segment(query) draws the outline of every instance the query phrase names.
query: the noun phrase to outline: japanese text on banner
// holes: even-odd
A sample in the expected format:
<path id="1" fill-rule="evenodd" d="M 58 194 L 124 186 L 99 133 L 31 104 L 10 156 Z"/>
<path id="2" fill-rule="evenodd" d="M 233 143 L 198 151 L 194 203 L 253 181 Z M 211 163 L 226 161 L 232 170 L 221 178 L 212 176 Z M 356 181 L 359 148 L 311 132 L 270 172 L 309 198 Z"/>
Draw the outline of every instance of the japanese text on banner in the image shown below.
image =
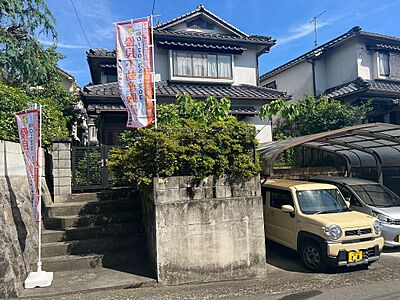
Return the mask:
<path id="1" fill-rule="evenodd" d="M 117 45 L 117 60 L 118 82 L 119 92 L 128 112 L 128 118 L 127 127 L 132 128 L 137 128 L 146 127 L 154 123 L 155 116 L 154 109 L 153 94 L 152 53 L 150 43 L 150 23 L 148 19 L 142 19 L 129 22 L 116 23 Z"/>
<path id="2" fill-rule="evenodd" d="M 36 221 L 39 221 L 40 214 L 39 209 L 40 194 L 39 191 L 39 182 L 40 178 L 39 169 L 40 141 L 41 138 L 40 133 L 40 113 L 37 109 L 18 113 L 15 114 L 20 142 L 25 163 L 28 180 L 30 187 L 30 192 L 32 200 L 32 206 Z"/>

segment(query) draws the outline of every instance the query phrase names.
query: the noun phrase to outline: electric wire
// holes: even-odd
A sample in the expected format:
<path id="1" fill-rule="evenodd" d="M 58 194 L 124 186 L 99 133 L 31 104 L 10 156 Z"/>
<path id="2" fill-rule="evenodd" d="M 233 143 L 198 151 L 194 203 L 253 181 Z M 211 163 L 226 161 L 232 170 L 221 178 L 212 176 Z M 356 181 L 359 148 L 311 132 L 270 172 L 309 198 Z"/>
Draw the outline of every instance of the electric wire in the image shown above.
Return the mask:
<path id="1" fill-rule="evenodd" d="M 156 0 L 153 0 L 152 10 L 151 15 L 154 15 L 154 12 Z"/>
<path id="2" fill-rule="evenodd" d="M 73 7 L 73 9 L 77 18 L 79 24 L 85 38 L 90 48 L 92 48 L 92 47 L 87 36 L 80 19 L 74 3 L 73 0 L 70 0 Z"/>

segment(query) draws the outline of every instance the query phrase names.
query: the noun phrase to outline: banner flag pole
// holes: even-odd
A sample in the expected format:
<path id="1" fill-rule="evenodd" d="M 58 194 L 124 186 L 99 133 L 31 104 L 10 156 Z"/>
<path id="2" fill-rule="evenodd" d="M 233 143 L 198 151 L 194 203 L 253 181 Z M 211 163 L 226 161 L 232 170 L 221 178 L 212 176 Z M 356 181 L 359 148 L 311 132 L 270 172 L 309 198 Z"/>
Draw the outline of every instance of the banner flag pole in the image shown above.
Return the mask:
<path id="1" fill-rule="evenodd" d="M 43 167 L 42 158 L 42 107 L 43 106 L 35 104 L 34 106 L 34 110 L 39 110 L 38 139 L 37 160 L 38 164 L 37 166 L 38 170 L 37 183 L 37 190 L 36 197 L 38 198 L 33 200 L 37 202 L 38 224 L 38 254 L 37 271 L 29 273 L 25 281 L 24 285 L 26 289 L 38 287 L 47 287 L 51 285 L 53 280 L 53 272 L 47 272 L 42 270 L 42 255 L 41 251 L 42 245 L 42 214 L 41 212 L 42 180 Z"/>
<path id="2" fill-rule="evenodd" d="M 152 53 L 152 68 L 153 92 L 154 112 L 154 121 L 155 129 L 157 130 L 158 123 L 157 116 L 157 108 L 156 89 L 156 85 L 155 74 L 156 76 L 155 69 L 155 52 L 154 47 L 155 49 L 154 34 L 154 16 L 153 14 L 149 17 L 151 17 L 151 37 L 152 45 L 151 43 Z"/>

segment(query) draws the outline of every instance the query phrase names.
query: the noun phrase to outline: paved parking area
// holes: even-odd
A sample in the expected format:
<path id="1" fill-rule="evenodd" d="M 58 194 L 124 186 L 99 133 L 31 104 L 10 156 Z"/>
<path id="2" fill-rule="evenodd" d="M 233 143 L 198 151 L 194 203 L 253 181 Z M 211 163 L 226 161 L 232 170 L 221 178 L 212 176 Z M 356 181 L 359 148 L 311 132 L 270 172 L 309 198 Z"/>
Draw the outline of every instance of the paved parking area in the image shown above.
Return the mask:
<path id="1" fill-rule="evenodd" d="M 57 297 L 57 299 L 79 299 L 86 300 L 102 299 L 106 300 L 131 299 L 151 300 L 200 299 L 210 300 L 215 299 L 294 299 L 298 300 L 307 299 L 318 296 L 322 298 L 322 291 L 329 290 L 335 295 L 335 289 L 345 291 L 345 289 L 351 290 L 356 287 L 363 290 L 363 285 L 369 287 L 385 282 L 388 286 L 399 279 L 400 269 L 400 249 L 385 250 L 380 260 L 368 268 L 364 267 L 348 268 L 333 270 L 325 274 L 319 274 L 311 273 L 303 267 L 295 252 L 269 241 L 267 248 L 268 252 L 267 277 L 262 279 L 242 281 L 168 287 L 159 287 L 97 292 L 86 294 L 78 294 Z"/>

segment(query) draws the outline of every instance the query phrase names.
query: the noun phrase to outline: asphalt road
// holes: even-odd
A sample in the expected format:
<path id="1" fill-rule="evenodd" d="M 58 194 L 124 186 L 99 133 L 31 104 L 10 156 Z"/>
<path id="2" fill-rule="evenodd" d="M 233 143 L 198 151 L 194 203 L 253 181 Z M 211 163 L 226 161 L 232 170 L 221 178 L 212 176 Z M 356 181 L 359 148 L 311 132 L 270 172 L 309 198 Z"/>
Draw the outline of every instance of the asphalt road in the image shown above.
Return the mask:
<path id="1" fill-rule="evenodd" d="M 57 299 L 108 300 L 130 299 L 153 300 L 198 299 L 204 300 L 215 299 L 226 299 L 233 300 L 246 299 L 250 300 L 261 299 L 281 299 L 288 300 L 321 299 L 325 300 L 332 299 L 400 299 L 400 249 L 386 251 L 382 254 L 381 259 L 368 268 L 364 267 L 346 268 L 332 271 L 322 274 L 309 273 L 301 264 L 294 252 L 270 242 L 268 246 L 268 274 L 266 278 L 253 280 L 194 285 L 189 285 L 170 287 L 143 288 L 69 295 L 71 296 L 58 296 Z"/>

